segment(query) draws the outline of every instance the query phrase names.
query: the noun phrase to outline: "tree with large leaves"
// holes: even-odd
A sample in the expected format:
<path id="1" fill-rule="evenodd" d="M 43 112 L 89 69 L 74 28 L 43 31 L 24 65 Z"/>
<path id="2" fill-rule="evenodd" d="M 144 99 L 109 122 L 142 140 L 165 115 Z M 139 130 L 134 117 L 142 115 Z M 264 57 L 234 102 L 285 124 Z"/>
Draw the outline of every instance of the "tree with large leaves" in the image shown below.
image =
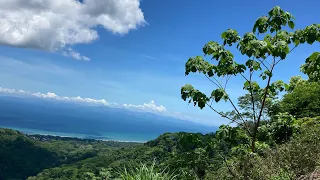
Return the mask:
<path id="1" fill-rule="evenodd" d="M 212 83 L 218 88 L 208 95 L 188 84 L 181 88 L 181 96 L 183 100 L 192 103 L 202 109 L 206 106 L 223 117 L 228 119 L 232 122 L 237 123 L 246 129 L 251 138 L 251 150 L 255 153 L 255 145 L 257 137 L 258 129 L 261 123 L 267 102 L 279 92 L 289 87 L 282 81 L 274 81 L 272 78 L 274 74 L 274 70 L 277 65 L 285 60 L 288 55 L 301 44 L 307 43 L 311 45 L 315 42 L 320 42 L 320 24 L 313 24 L 302 29 L 294 30 L 295 25 L 293 15 L 277 6 L 268 12 L 268 15 L 258 18 L 253 27 L 252 32 L 248 32 L 242 37 L 239 36 L 236 30 L 229 29 L 221 34 L 222 44 L 212 41 L 206 44 L 203 48 L 204 55 L 211 58 L 214 62 L 205 61 L 205 57 L 199 56 L 189 58 L 185 66 L 185 75 L 198 72 L 202 74 Z M 243 89 L 248 92 L 252 107 L 250 108 L 251 114 L 249 119 L 245 115 L 233 101 L 226 90 L 229 81 L 232 76 L 240 76 L 244 82 Z M 320 56 L 318 51 L 309 57 L 301 68 L 301 70 L 314 80 L 320 80 L 319 66 Z M 222 100 L 229 102 L 234 109 L 234 114 L 222 113 L 211 104 L 214 102 L 219 103 Z M 228 48 L 235 46 L 240 53 L 248 59 L 245 63 L 236 62 L 234 56 Z M 261 77 L 260 83 L 253 80 Z M 254 126 L 248 127 L 248 122 Z M 257 106 L 254 102 L 261 103 Z M 288 32 L 286 29 L 292 29 Z"/>

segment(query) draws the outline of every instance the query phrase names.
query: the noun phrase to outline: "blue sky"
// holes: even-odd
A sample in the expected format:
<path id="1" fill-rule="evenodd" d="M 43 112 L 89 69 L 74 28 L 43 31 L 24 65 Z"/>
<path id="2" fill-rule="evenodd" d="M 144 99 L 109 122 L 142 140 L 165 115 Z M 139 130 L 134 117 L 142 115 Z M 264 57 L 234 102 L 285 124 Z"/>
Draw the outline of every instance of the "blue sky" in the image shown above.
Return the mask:
<path id="1" fill-rule="evenodd" d="M 267 13 L 273 6 L 278 5 L 290 12 L 296 17 L 296 28 L 302 28 L 313 23 L 320 23 L 320 13 L 318 9 L 320 2 L 316 0 L 294 1 L 285 0 L 279 1 L 263 1 L 262 5 L 252 0 L 237 1 L 185 0 L 164 0 L 160 1 L 150 0 L 142 0 L 139 5 L 140 9 L 143 13 L 143 19 L 136 28 L 129 27 L 127 32 L 104 25 L 92 28 L 96 31 L 99 37 L 84 43 L 73 43 L 69 45 L 73 51 L 91 59 L 90 61 L 74 60 L 70 55 L 64 56 L 62 52 L 44 48 L 16 45 L 3 40 L 0 47 L 0 87 L 43 93 L 52 92 L 61 96 L 73 97 L 78 96 L 96 99 L 104 99 L 111 103 L 141 105 L 154 100 L 157 106 L 163 105 L 169 112 L 179 112 L 187 115 L 202 123 L 215 125 L 227 122 L 208 109 L 201 110 L 186 103 L 180 97 L 180 89 L 184 84 L 189 83 L 206 92 L 210 92 L 214 87 L 201 75 L 184 76 L 184 65 L 188 58 L 197 55 L 202 55 L 202 47 L 208 42 L 212 40 L 221 42 L 220 34 L 229 28 L 236 29 L 240 35 L 252 30 L 253 24 L 258 17 Z M 291 76 L 300 74 L 299 67 L 312 52 L 319 50 L 319 45 L 312 46 L 304 45 L 297 49 L 283 62 L 276 69 L 275 79 L 282 79 L 287 82 Z M 242 82 L 233 77 L 228 87 L 230 94 L 233 99 L 242 94 Z M 221 110 L 230 110 L 230 105 L 223 103 L 217 106 Z M 247 58 L 236 56 L 236 60 L 243 61 Z M 4 36 L 5 32 L 0 29 L 0 35 Z"/>

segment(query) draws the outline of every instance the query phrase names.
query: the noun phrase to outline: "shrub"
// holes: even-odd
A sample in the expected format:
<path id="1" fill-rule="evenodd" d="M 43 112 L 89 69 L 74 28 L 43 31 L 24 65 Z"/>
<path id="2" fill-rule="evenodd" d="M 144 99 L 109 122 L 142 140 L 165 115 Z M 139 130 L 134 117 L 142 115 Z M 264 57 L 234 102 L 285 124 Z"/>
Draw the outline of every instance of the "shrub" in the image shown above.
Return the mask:
<path id="1" fill-rule="evenodd" d="M 138 167 L 130 169 L 124 168 L 124 169 L 119 171 L 120 179 L 123 180 L 174 180 L 176 179 L 176 175 L 173 174 L 175 173 L 170 173 L 165 170 L 158 172 L 155 168 L 155 162 L 152 162 L 154 163 L 150 166 L 148 166 L 144 164 L 142 164 Z"/>

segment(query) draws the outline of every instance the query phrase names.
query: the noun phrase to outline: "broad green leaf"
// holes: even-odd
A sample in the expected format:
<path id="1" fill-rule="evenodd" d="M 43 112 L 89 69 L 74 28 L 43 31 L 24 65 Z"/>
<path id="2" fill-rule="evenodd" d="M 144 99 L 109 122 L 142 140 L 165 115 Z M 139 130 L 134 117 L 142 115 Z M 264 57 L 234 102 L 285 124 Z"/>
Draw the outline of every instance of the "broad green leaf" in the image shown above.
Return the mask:
<path id="1" fill-rule="evenodd" d="M 268 42 L 266 41 L 258 40 L 254 34 L 252 33 L 247 33 L 243 36 L 245 37 L 239 42 L 239 46 L 238 47 L 241 53 L 246 55 L 249 57 L 255 56 L 256 58 L 265 57 L 265 55 L 268 51 Z"/>
<path id="2" fill-rule="evenodd" d="M 265 75 L 263 75 L 261 76 L 264 81 L 267 77 L 266 75 Z"/>
<path id="3" fill-rule="evenodd" d="M 210 99 L 203 93 L 196 89 L 194 89 L 192 85 L 188 84 L 181 88 L 181 96 L 184 101 L 187 101 L 185 100 L 189 99 L 189 103 L 192 103 L 193 101 L 194 106 L 198 105 L 199 108 L 202 109 L 204 108 L 206 104 Z"/>
<path id="4" fill-rule="evenodd" d="M 232 29 L 228 29 L 228 30 L 222 33 L 221 36 L 224 41 L 223 45 L 229 44 L 227 45 L 232 46 L 232 44 L 238 42 L 240 40 L 240 36 L 238 35 L 237 31 Z"/>
<path id="5" fill-rule="evenodd" d="M 203 47 L 203 51 L 205 55 L 212 55 L 214 59 L 215 58 L 217 61 L 220 57 L 220 53 L 223 48 L 222 47 L 219 43 L 212 41 L 208 43 Z"/>
<path id="6" fill-rule="evenodd" d="M 272 73 L 268 70 L 266 70 L 260 74 L 260 77 L 264 80 L 268 77 L 272 77 Z"/>
<path id="7" fill-rule="evenodd" d="M 262 16 L 264 17 L 260 17 L 259 20 L 258 18 L 254 25 L 253 30 L 254 33 L 258 30 L 259 33 L 265 33 L 268 29 L 268 17 L 266 16 Z"/>
<path id="8" fill-rule="evenodd" d="M 295 25 L 293 21 L 289 21 L 288 24 L 291 29 L 294 29 Z"/>
<path id="9" fill-rule="evenodd" d="M 273 86 L 274 86 L 276 90 L 279 90 L 281 92 L 284 90 L 286 85 L 283 81 L 279 80 L 274 82 L 270 85 Z"/>
<path id="10" fill-rule="evenodd" d="M 208 74 L 209 76 L 213 76 L 214 72 L 214 65 L 213 65 L 206 61 L 200 56 L 196 56 L 196 57 L 189 58 L 185 65 L 185 75 L 189 75 L 190 72 L 194 73 L 197 72 L 205 74 Z"/>
<path id="11" fill-rule="evenodd" d="M 224 89 L 220 88 L 220 89 L 213 90 L 211 94 L 211 98 L 212 98 L 217 102 L 218 102 L 222 99 L 224 99 L 226 102 L 229 98 Z"/>
<path id="12" fill-rule="evenodd" d="M 253 60 L 249 59 L 246 63 L 246 66 L 251 69 L 249 70 L 251 71 L 256 70 L 254 71 L 261 70 L 260 63 L 260 62 Z"/>
<path id="13" fill-rule="evenodd" d="M 305 64 L 301 66 L 301 71 L 309 76 L 310 80 L 315 81 L 316 81 L 320 82 L 320 52 L 316 52 L 314 53 L 306 59 Z"/>
<path id="14" fill-rule="evenodd" d="M 248 91 L 251 92 L 255 92 L 255 93 L 259 91 L 260 89 L 260 88 L 259 84 L 255 81 L 250 81 L 252 82 L 246 81 L 245 81 L 243 89 Z"/>

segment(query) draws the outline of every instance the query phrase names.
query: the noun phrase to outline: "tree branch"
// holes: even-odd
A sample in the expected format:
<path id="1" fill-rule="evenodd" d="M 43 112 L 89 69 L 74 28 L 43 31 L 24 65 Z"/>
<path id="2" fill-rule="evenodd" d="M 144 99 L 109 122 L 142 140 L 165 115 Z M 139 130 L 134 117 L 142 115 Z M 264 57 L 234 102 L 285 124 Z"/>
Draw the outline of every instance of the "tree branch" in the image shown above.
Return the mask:
<path id="1" fill-rule="evenodd" d="M 249 80 L 250 84 L 250 90 L 251 88 L 250 93 L 252 105 L 253 115 L 253 120 L 255 124 L 256 121 L 256 115 L 254 114 L 256 114 L 255 110 L 255 106 L 254 97 L 252 90 L 252 83 L 251 85 L 253 72 L 254 71 L 250 72 L 250 82 Z"/>
<path id="2" fill-rule="evenodd" d="M 225 82 L 224 91 L 226 88 L 227 84 L 231 77 L 231 75 L 228 76 L 227 74 L 226 84 Z"/>
<path id="3" fill-rule="evenodd" d="M 246 122 L 248 121 L 244 120 L 244 119 L 239 111 L 233 102 L 230 98 L 229 96 L 228 99 L 231 104 L 237 113 L 239 117 L 239 118 L 243 123 L 244 124 L 246 129 L 249 134 L 250 136 L 251 134 L 250 130 L 247 126 L 247 123 Z M 227 117 L 221 113 L 215 110 L 212 106 L 207 103 L 206 103 L 211 109 L 223 117 L 227 118 L 228 119 L 239 124 L 241 123 L 237 122 L 234 120 L 228 117 Z M 215 82 L 211 79 L 205 74 L 204 74 L 206 78 L 217 86 L 221 88 L 222 88 L 224 87 L 213 77 L 215 81 L 216 81 L 218 82 Z M 245 78 L 244 75 L 243 77 Z"/>
<path id="4" fill-rule="evenodd" d="M 267 61 L 265 61 L 267 59 L 262 60 L 258 58 L 257 58 L 264 67 L 270 72 L 270 70 L 264 63 L 264 61 L 267 62 L 271 68 L 271 64 Z"/>
<path id="5" fill-rule="evenodd" d="M 232 121 L 235 121 L 233 119 L 223 114 L 212 107 L 213 106 L 208 103 L 207 104 L 206 102 L 207 106 L 209 106 L 211 110 L 212 110 L 221 116 L 228 119 Z M 212 103 L 211 102 L 211 104 L 212 104 Z"/>
<path id="6" fill-rule="evenodd" d="M 241 114 L 236 107 L 232 100 L 228 97 L 229 102 L 230 102 L 235 110 L 242 121 L 246 129 L 250 136 L 252 135 L 250 131 L 250 128 L 247 127 L 247 121 L 245 120 L 244 119 Z"/>
<path id="7" fill-rule="evenodd" d="M 246 81 L 250 81 L 241 73 L 240 74 Z"/>
<path id="8" fill-rule="evenodd" d="M 206 78 L 220 88 L 222 88 L 221 84 L 213 77 L 216 82 L 215 82 L 211 79 L 205 74 L 204 74 Z"/>
<path id="9" fill-rule="evenodd" d="M 292 52 L 297 46 L 298 48 L 298 45 L 294 45 L 296 46 L 294 47 L 290 50 L 288 54 Z"/>
<path id="10" fill-rule="evenodd" d="M 287 55 L 293 51 L 297 46 L 297 45 L 291 49 Z M 276 65 L 282 60 L 280 59 L 274 64 Z"/>
<path id="11" fill-rule="evenodd" d="M 260 122 L 262 115 L 262 114 L 265 104 L 268 93 L 268 89 L 269 89 L 272 76 L 269 76 L 268 79 L 267 86 L 266 86 L 264 95 L 263 100 L 262 102 L 260 111 L 258 116 L 257 121 L 255 124 L 255 128 L 253 134 L 254 132 L 252 139 L 252 143 L 251 148 L 252 152 L 255 152 L 255 144 L 257 133 L 257 132 Z M 271 67 L 271 72 L 270 70 L 271 74 L 273 70 L 276 62 L 275 57 L 273 57 L 273 63 Z"/>

